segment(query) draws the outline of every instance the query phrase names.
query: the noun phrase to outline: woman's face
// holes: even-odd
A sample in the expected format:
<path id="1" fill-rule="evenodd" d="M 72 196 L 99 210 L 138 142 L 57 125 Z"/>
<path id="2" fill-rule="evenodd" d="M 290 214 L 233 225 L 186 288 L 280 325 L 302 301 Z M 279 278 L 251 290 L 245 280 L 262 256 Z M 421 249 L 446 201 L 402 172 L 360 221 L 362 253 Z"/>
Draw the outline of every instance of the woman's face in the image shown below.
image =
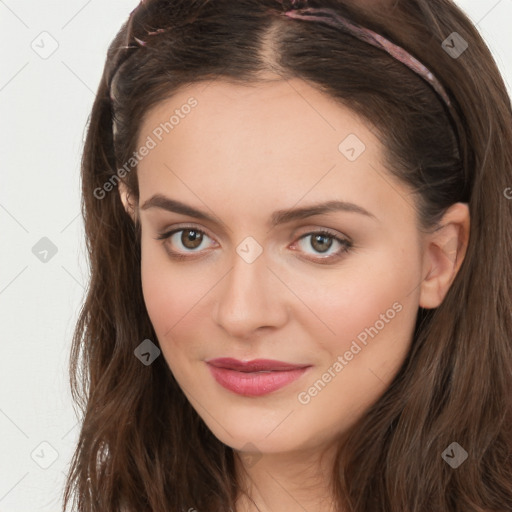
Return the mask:
<path id="1" fill-rule="evenodd" d="M 140 190 L 139 213 L 142 232 L 142 283 L 145 302 L 164 357 L 185 395 L 216 437 L 233 448 L 266 453 L 323 447 L 348 429 L 387 388 L 403 362 L 410 345 L 425 275 L 424 246 L 416 221 L 411 193 L 387 172 L 383 164 L 383 147 L 364 121 L 305 82 L 296 79 L 248 87 L 218 81 L 190 86 L 156 107 L 145 117 L 140 134 L 138 176 Z M 230 358 L 243 362 L 262 359 L 284 362 L 243 368 L 216 359 Z M 166 239 L 158 240 L 159 235 L 175 232 Z"/>

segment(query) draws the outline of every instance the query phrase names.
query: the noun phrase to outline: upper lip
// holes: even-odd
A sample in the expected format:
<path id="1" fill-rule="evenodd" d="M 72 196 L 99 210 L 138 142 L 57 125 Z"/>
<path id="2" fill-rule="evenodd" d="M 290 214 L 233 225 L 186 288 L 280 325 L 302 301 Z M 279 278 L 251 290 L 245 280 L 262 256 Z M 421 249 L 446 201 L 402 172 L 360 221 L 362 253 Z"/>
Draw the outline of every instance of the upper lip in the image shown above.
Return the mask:
<path id="1" fill-rule="evenodd" d="M 294 369 L 303 368 L 310 366 L 305 364 L 294 364 L 275 360 L 261 359 L 256 359 L 248 361 L 242 361 L 231 358 L 217 358 L 205 361 L 210 365 L 221 368 L 230 369 L 243 372 L 270 371 L 286 371 Z"/>

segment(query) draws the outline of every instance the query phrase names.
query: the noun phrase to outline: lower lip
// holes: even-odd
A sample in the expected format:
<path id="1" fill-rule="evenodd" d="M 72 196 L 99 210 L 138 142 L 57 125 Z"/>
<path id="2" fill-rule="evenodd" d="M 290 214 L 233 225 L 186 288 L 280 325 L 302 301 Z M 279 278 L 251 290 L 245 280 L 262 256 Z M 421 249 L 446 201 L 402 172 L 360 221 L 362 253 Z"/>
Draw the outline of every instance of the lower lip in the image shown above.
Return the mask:
<path id="1" fill-rule="evenodd" d="M 257 372 L 242 372 L 234 370 L 217 367 L 207 364 L 213 376 L 220 385 L 229 390 L 240 395 L 249 396 L 261 396 L 280 389 L 301 377 L 310 367 L 299 368 L 285 371 Z"/>

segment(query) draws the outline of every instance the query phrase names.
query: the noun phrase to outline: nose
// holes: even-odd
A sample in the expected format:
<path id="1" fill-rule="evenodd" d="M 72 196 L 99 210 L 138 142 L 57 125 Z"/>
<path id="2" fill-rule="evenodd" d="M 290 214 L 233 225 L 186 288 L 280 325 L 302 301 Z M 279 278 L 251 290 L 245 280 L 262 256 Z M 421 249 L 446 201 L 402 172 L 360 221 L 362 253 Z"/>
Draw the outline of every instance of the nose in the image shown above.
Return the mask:
<path id="1" fill-rule="evenodd" d="M 251 337 L 258 331 L 276 329 L 283 326 L 288 320 L 290 294 L 267 266 L 268 262 L 264 252 L 255 261 L 249 263 L 235 253 L 233 257 L 232 268 L 219 285 L 217 298 L 214 311 L 214 321 L 232 337 L 240 339 L 247 339 Z"/>

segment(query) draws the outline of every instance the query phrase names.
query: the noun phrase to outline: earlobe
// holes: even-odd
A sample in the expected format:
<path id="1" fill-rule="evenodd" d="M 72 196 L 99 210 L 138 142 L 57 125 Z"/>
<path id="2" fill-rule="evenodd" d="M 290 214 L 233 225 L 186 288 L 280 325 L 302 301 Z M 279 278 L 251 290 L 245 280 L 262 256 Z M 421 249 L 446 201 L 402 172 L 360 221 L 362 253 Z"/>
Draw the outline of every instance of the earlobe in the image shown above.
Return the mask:
<path id="1" fill-rule="evenodd" d="M 468 204 L 464 203 L 456 203 L 448 209 L 440 222 L 440 227 L 428 235 L 425 241 L 424 264 L 423 271 L 425 276 L 422 282 L 419 305 L 424 308 L 429 309 L 438 307 L 444 299 L 459 269 L 466 254 L 469 240 L 470 220 Z"/>

